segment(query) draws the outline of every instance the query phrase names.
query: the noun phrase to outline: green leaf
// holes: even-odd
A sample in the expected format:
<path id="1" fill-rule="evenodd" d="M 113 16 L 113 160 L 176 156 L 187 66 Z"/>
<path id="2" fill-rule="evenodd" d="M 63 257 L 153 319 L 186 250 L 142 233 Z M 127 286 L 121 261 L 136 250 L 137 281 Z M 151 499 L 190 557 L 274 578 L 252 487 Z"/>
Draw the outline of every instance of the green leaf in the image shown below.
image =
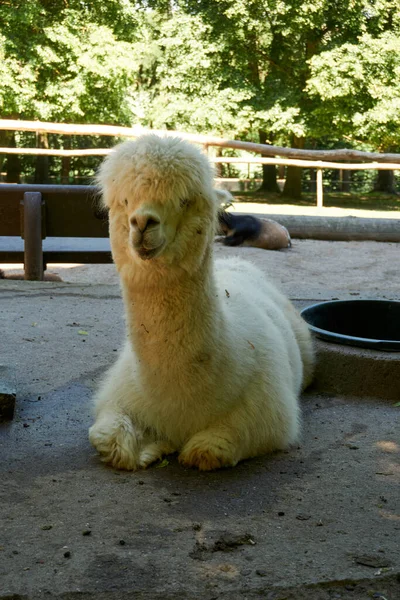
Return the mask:
<path id="1" fill-rule="evenodd" d="M 168 466 L 169 462 L 166 458 L 164 459 L 160 462 L 160 463 L 156 465 L 156 468 L 163 468 L 167 466 Z"/>

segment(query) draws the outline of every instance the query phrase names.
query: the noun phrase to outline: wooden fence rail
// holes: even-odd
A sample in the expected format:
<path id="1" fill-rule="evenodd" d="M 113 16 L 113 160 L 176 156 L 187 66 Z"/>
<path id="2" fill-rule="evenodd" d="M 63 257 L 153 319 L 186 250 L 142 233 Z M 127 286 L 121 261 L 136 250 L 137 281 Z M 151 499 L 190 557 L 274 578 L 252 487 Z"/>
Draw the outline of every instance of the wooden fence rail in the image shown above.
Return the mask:
<path id="1" fill-rule="evenodd" d="M 0 154 L 26 155 L 45 156 L 75 157 L 86 156 L 105 156 L 111 152 L 113 148 L 103 148 L 81 149 L 66 150 L 64 149 L 40 148 L 2 147 L 0 150 Z"/>
<path id="2" fill-rule="evenodd" d="M 39 133 L 55 133 L 67 135 L 100 135 L 130 138 L 135 138 L 145 133 L 154 133 L 165 136 L 178 136 L 194 143 L 202 144 L 206 151 L 211 146 L 231 148 L 251 152 L 261 153 L 261 157 L 209 157 L 210 161 L 217 164 L 265 164 L 289 166 L 316 169 L 316 175 L 317 207 L 323 207 L 323 169 L 356 170 L 400 170 L 400 154 L 389 154 L 365 152 L 345 149 L 337 150 L 304 150 L 233 140 L 226 140 L 211 136 L 164 130 L 149 130 L 139 126 L 131 127 L 100 125 L 65 124 L 0 119 L 0 130 L 29 131 Z M 71 150 L 44 148 L 21 148 L 1 147 L 0 154 L 53 156 L 68 157 L 93 156 L 105 156 L 112 152 L 113 148 L 75 149 Z M 340 160 L 355 161 L 370 161 L 368 162 L 336 162 Z"/>
<path id="3" fill-rule="evenodd" d="M 379 162 L 359 163 L 335 162 L 330 162 L 318 160 L 306 160 L 285 158 L 251 157 L 209 157 L 210 162 L 215 163 L 238 164 L 266 164 L 290 166 L 297 166 L 303 168 L 332 169 L 343 170 L 367 170 L 371 169 L 380 170 L 400 170 L 400 155 L 397 155 L 398 163 L 383 163 Z M 68 157 L 91 156 L 106 156 L 112 152 L 114 148 L 72 149 L 74 150 L 33 148 L 14 148 L 4 147 L 0 149 L 0 154 L 29 155 L 57 156 Z"/>
<path id="4" fill-rule="evenodd" d="M 212 136 L 165 130 L 150 130 L 139 126 L 127 127 L 87 124 L 65 124 L 35 121 L 28 121 L 0 119 L 0 130 L 27 131 L 39 133 L 55 133 L 67 135 L 92 135 L 134 138 L 145 133 L 152 133 L 169 136 L 178 136 L 187 140 L 206 146 L 224 147 L 259 153 L 265 156 L 278 156 L 314 160 L 370 161 L 400 163 L 400 154 L 386 153 L 366 152 L 348 149 L 328 150 L 318 150 L 287 148 L 265 144 L 254 143 L 237 140 L 228 140 Z"/>

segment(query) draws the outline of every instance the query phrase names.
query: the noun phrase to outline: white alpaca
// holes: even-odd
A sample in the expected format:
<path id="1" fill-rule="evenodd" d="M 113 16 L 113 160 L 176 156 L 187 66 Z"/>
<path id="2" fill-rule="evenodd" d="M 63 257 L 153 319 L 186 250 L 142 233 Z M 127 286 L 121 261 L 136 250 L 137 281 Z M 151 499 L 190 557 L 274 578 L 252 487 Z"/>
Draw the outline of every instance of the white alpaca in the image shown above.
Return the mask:
<path id="1" fill-rule="evenodd" d="M 128 329 L 128 340 L 115 365 L 109 370 L 95 399 L 96 420 L 89 433 L 91 441 L 106 462 L 118 468 L 133 470 L 146 467 L 166 454 L 178 451 L 180 463 L 204 470 L 236 465 L 240 460 L 284 448 L 297 441 L 299 434 L 299 392 L 312 380 L 313 350 L 307 327 L 289 301 L 250 263 L 236 259 L 213 261 L 213 242 L 218 204 L 213 184 L 212 170 L 207 159 L 196 147 L 177 138 L 146 135 L 137 140 L 119 145 L 103 163 L 99 175 L 105 205 L 109 208 L 111 246 L 114 260 L 120 275 Z"/>

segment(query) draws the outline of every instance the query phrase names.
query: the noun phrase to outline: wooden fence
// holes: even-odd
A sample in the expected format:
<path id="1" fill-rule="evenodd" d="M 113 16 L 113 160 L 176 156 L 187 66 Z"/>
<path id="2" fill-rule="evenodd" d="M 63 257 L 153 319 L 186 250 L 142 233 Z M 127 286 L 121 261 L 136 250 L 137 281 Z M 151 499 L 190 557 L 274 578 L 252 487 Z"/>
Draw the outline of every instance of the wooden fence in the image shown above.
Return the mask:
<path id="1" fill-rule="evenodd" d="M 400 155 L 392 153 L 374 153 L 346 149 L 334 150 L 315 150 L 287 148 L 282 147 L 235 140 L 226 140 L 218 137 L 164 130 L 150 130 L 137 126 L 131 128 L 105 125 L 90 125 L 47 123 L 38 121 L 0 120 L 0 130 L 27 131 L 39 133 L 51 133 L 69 135 L 87 135 L 110 136 L 129 138 L 136 138 L 145 133 L 154 133 L 166 136 L 178 136 L 194 143 L 201 144 L 207 153 L 209 147 L 223 147 L 262 154 L 260 157 L 210 157 L 210 161 L 214 163 L 239 164 L 265 164 L 291 166 L 312 169 L 316 169 L 316 185 L 317 207 L 323 207 L 323 169 L 352 170 L 400 170 Z M 112 148 L 77 149 L 73 150 L 42 148 L 16 148 L 0 148 L 0 154 L 39 155 L 68 157 L 87 156 L 105 156 L 112 152 Z"/>

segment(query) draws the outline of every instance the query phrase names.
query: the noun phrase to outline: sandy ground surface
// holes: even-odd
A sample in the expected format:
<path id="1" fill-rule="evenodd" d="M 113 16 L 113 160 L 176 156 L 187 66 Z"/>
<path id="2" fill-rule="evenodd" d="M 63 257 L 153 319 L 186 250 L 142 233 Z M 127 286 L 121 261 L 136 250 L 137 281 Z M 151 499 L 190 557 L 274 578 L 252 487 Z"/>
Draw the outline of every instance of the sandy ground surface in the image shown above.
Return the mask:
<path id="1" fill-rule="evenodd" d="M 354 209 L 335 207 L 325 207 L 319 208 L 312 206 L 290 205 L 272 204 L 243 202 L 235 202 L 231 210 L 238 212 L 245 212 L 261 214 L 279 214 L 296 215 L 319 216 L 332 216 L 336 217 L 353 216 L 363 218 L 373 218 L 400 219 L 400 211 L 386 211 L 359 209 Z"/>
<path id="2" fill-rule="evenodd" d="M 236 468 L 203 474 L 179 465 L 174 455 L 167 462 L 138 473 L 119 472 L 103 465 L 87 440 L 87 431 L 92 422 L 91 398 L 102 374 L 114 361 L 124 336 L 123 308 L 114 265 L 49 265 L 49 272 L 58 274 L 65 283 L 0 280 L 0 363 L 15 370 L 16 408 L 14 420 L 0 426 L 0 521 L 3 525 L 0 543 L 0 600 L 216 600 L 370 600 L 398 600 L 400 596 L 398 422 L 397 398 L 371 397 L 367 376 L 375 377 L 373 351 L 368 350 L 368 374 L 347 354 L 318 353 L 325 365 L 325 377 L 302 397 L 303 437 L 292 450 L 240 463 Z M 333 242 L 294 240 L 292 249 L 277 252 L 215 245 L 216 257 L 238 255 L 249 259 L 271 275 L 300 307 L 324 299 L 366 296 L 400 298 L 399 245 L 373 242 Z M 386 353 L 379 375 L 392 380 L 398 354 Z M 339 394 L 326 385 L 332 372 L 349 382 Z"/>
<path id="3" fill-rule="evenodd" d="M 251 248 L 227 248 L 216 242 L 215 247 L 215 254 L 217 258 L 234 255 L 243 257 L 258 265 L 263 271 L 271 276 L 289 295 L 295 290 L 301 290 L 300 297 L 312 297 L 315 289 L 328 288 L 349 292 L 363 290 L 379 295 L 400 293 L 400 272 L 399 261 L 400 257 L 398 243 L 360 242 L 337 242 L 310 240 L 294 240 L 292 248 L 278 251 L 269 251 Z M 48 273 L 57 274 L 63 281 L 69 283 L 118 284 L 118 275 L 113 264 L 108 265 L 48 265 Z M 22 265 L 0 265 L 6 274 L 22 274 Z"/>
<path id="4" fill-rule="evenodd" d="M 371 389 L 357 388 L 357 396 L 330 391 L 317 376 L 314 388 L 302 397 L 303 431 L 301 442 L 288 451 L 241 462 L 237 467 L 206 474 L 179 465 L 176 456 L 143 472 L 121 472 L 105 466 L 88 442 L 88 428 L 93 422 L 91 398 L 101 376 L 114 361 L 124 337 L 123 309 L 118 285 L 4 281 L 0 283 L 0 364 L 8 364 L 14 370 L 17 395 L 14 421 L 0 425 L 0 600 L 289 600 L 399 600 L 400 593 L 398 425 L 400 413 L 392 398 L 368 398 Z M 345 356 L 346 370 L 339 376 L 362 378 L 362 368 Z M 325 355 L 325 373 L 340 372 L 340 357 Z M 328 299 L 333 291 L 319 288 Z M 388 378 L 393 371 L 384 370 L 381 375 Z M 318 297 L 308 295 L 308 304 Z"/>
<path id="5" fill-rule="evenodd" d="M 337 242 L 313 240 L 293 240 L 292 248 L 279 251 L 268 251 L 250 248 L 226 248 L 219 244 L 215 243 L 215 254 L 217 258 L 228 256 L 237 255 L 252 261 L 268 274 L 290 295 L 295 289 L 300 293 L 300 297 L 312 297 L 315 289 L 328 288 L 350 292 L 361 289 L 377 295 L 400 293 L 400 285 L 399 248 L 397 243 L 363 242 Z M 399 218 L 399 212 L 385 211 L 346 210 L 338 208 L 325 208 L 245 203 L 235 203 L 234 210 L 238 212 L 247 212 L 263 214 L 294 214 L 336 216 L 354 216 L 376 218 Z M 118 284 L 118 276 L 113 265 L 49 265 L 47 272 L 58 276 L 66 283 Z M 0 268 L 8 275 L 23 275 L 23 265 L 0 265 Z"/>

